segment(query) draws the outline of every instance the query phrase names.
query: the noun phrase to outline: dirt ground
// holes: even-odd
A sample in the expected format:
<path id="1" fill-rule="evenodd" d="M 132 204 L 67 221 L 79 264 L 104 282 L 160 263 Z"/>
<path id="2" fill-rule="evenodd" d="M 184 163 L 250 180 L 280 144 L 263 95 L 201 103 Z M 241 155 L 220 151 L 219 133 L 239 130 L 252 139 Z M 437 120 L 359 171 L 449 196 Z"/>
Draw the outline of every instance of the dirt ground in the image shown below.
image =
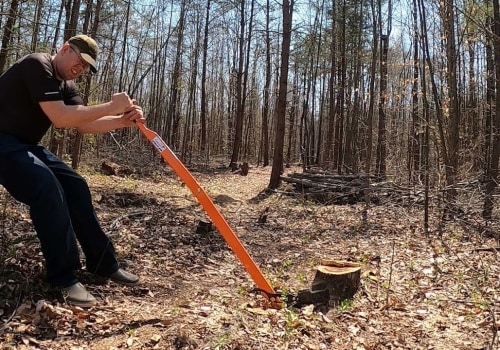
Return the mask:
<path id="1" fill-rule="evenodd" d="M 277 309 L 269 308 L 260 294 L 251 292 L 255 284 L 217 231 L 196 230 L 201 221 L 208 221 L 203 209 L 191 193 L 166 166 L 158 163 L 151 172 L 125 177 L 101 175 L 93 169 L 81 170 L 91 188 L 98 215 L 106 232 L 112 237 L 121 265 L 141 276 L 142 285 L 131 288 L 98 279 L 84 271 L 79 272 L 80 279 L 99 300 L 98 306 L 84 310 L 66 305 L 59 291 L 50 288 L 43 280 L 43 260 L 26 208 L 16 202 L 2 189 L 0 193 L 0 229 L 2 249 L 0 256 L 0 349 L 267 349 L 499 349 L 500 311 L 500 266 L 496 240 L 455 222 L 449 222 L 439 238 L 435 230 L 436 220 L 432 219 L 429 240 L 423 234 L 423 208 L 386 203 L 369 208 L 366 223 L 362 217 L 365 204 L 345 205 L 325 205 L 312 202 L 285 184 L 278 192 L 266 193 L 271 168 L 251 167 L 247 177 L 233 174 L 224 169 L 193 170 L 193 174 L 220 210 L 268 281 L 280 291 L 293 293 L 310 287 L 320 261 L 324 258 L 353 261 L 361 264 L 361 285 L 354 298 L 334 307 L 307 305 Z"/>

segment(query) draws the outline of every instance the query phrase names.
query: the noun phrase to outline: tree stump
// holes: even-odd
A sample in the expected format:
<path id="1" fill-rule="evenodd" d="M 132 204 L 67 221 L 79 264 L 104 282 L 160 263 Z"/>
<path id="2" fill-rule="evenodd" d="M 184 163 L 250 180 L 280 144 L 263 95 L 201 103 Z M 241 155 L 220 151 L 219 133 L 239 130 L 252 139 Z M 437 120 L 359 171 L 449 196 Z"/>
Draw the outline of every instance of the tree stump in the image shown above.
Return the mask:
<path id="1" fill-rule="evenodd" d="M 240 165 L 241 172 L 239 173 L 243 176 L 247 176 L 249 171 L 249 164 L 246 162 L 245 162 Z"/>
<path id="2" fill-rule="evenodd" d="M 244 162 L 238 166 L 236 163 L 231 163 L 231 165 L 230 166 L 233 174 L 239 174 L 243 176 L 247 176 L 249 171 L 249 166 L 248 162 Z"/>
<path id="3" fill-rule="evenodd" d="M 213 231 L 214 231 L 214 226 L 213 228 L 212 222 L 209 222 L 200 220 L 196 229 L 196 233 L 199 234 L 207 234 Z"/>
<path id="4" fill-rule="evenodd" d="M 317 268 L 316 274 L 312 284 L 312 291 L 328 290 L 330 297 L 330 306 L 336 306 L 343 300 L 352 298 L 358 290 L 360 285 L 361 269 L 360 264 L 346 261 L 328 260 L 322 260 L 320 265 Z"/>
<path id="5" fill-rule="evenodd" d="M 106 175 L 123 176 L 127 176 L 132 174 L 132 170 L 130 168 L 122 166 L 113 162 L 109 161 L 104 161 L 101 165 L 101 172 Z"/>

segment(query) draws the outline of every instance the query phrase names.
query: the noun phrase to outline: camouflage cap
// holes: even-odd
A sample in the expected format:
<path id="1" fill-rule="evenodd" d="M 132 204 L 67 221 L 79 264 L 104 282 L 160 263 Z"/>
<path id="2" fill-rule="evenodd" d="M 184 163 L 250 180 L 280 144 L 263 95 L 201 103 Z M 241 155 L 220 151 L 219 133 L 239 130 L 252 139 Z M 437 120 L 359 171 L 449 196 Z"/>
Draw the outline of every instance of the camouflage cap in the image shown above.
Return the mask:
<path id="1" fill-rule="evenodd" d="M 95 40 L 86 35 L 81 34 L 71 37 L 68 41 L 69 44 L 74 46 L 78 49 L 81 56 L 90 66 L 91 71 L 96 74 L 97 70 L 96 65 L 96 60 L 99 49 L 97 44 Z"/>

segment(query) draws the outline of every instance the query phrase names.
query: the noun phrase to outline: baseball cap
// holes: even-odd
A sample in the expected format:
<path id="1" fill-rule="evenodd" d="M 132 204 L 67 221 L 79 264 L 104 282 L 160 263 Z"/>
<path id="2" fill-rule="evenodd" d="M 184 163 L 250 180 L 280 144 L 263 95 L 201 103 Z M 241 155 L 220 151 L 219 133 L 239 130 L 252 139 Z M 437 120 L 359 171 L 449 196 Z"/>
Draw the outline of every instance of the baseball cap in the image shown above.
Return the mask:
<path id="1" fill-rule="evenodd" d="M 68 43 L 77 47 L 79 51 L 81 56 L 90 66 L 91 71 L 95 73 L 97 72 L 96 65 L 96 60 L 99 49 L 97 44 L 95 40 L 86 35 L 80 34 L 82 35 L 78 35 L 71 37 L 68 41 Z"/>

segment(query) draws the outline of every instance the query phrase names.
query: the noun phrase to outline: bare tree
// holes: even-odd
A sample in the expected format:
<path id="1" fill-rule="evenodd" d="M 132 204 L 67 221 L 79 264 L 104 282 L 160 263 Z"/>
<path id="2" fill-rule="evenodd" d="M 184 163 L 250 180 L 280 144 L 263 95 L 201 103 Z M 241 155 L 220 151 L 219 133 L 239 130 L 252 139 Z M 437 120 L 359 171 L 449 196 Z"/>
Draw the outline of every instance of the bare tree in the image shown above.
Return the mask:
<path id="1" fill-rule="evenodd" d="M 207 145 L 207 92 L 206 83 L 208 51 L 209 23 L 210 25 L 210 12 L 211 0 L 207 0 L 206 8 L 205 21 L 203 40 L 202 57 L 202 66 L 201 89 L 200 113 L 201 133 L 201 138 L 200 145 L 201 151 L 204 151 Z"/>
<path id="2" fill-rule="evenodd" d="M 127 1 L 126 4 L 126 8 L 124 28 L 122 45 L 120 74 L 118 82 L 119 85 L 118 90 L 123 92 L 123 88 L 125 84 L 124 81 L 124 76 L 126 76 L 125 71 L 124 73 L 125 67 L 125 62 L 127 58 L 126 52 L 127 50 L 127 37 L 129 25 L 130 17 L 130 13 L 131 1 Z"/>
<path id="3" fill-rule="evenodd" d="M 379 21 L 380 29 L 380 41 L 381 45 L 380 64 L 380 88 L 378 116 L 379 116 L 378 125 L 377 159 L 376 162 L 376 175 L 380 178 L 385 178 L 386 174 L 386 158 L 387 154 L 386 135 L 386 102 L 388 93 L 387 89 L 388 81 L 388 59 L 389 39 L 392 27 L 392 1 L 389 0 L 387 7 L 388 14 L 386 34 L 382 34 L 382 29 L 383 21 Z M 379 3 L 379 14 L 382 10 Z"/>
<path id="4" fill-rule="evenodd" d="M 11 3 L 7 20 L 4 27 L 0 51 L 0 74 L 4 72 L 6 68 L 7 57 L 12 36 L 16 20 L 19 2 L 18 0 L 12 0 Z"/>
<path id="5" fill-rule="evenodd" d="M 498 172 L 500 152 L 500 73 L 500 69 L 495 66 L 495 114 L 491 130 L 492 138 L 491 158 L 489 162 L 489 166 L 486 173 L 485 192 L 485 197 L 482 214 L 484 219 L 491 219 L 494 205 L 493 198 L 494 191 L 497 186 Z M 493 39 L 494 57 L 496 58 L 500 57 L 500 7 L 498 1 L 493 0 Z"/>
<path id="6" fill-rule="evenodd" d="M 82 146 L 83 140 L 83 135 L 77 131 L 73 144 L 72 153 L 72 168 L 77 169 L 80 163 Z M 95 38 L 98 29 L 100 17 L 101 7 L 102 9 L 103 0 L 97 0 L 96 5 L 94 16 L 94 21 L 91 30 L 89 31 L 89 35 Z M 86 19 L 84 23 L 83 31 L 87 33 L 90 23 L 91 13 L 93 13 L 93 5 L 92 0 L 88 0 L 85 16 Z M 88 104 L 91 86 L 92 79 L 92 75 L 87 75 L 85 79 L 85 88 L 83 96 L 84 98 L 84 104 Z"/>
<path id="7" fill-rule="evenodd" d="M 77 34 L 76 30 L 79 19 L 80 12 L 80 8 L 81 0 L 71 0 L 66 2 L 65 6 L 66 14 L 66 19 L 64 29 L 64 41 L 66 41 L 71 37 Z"/>
<path id="8" fill-rule="evenodd" d="M 249 58 L 251 35 L 252 31 L 253 17 L 254 0 L 251 0 L 251 7 L 248 34 L 248 38 L 245 38 L 246 10 L 246 0 L 241 0 L 240 7 L 240 32 L 238 46 L 238 67 L 236 73 L 236 101 L 235 99 L 236 107 L 234 121 L 234 138 L 231 158 L 229 166 L 234 170 L 236 169 L 242 145 L 243 135 L 243 124 L 246 101 L 246 95 L 248 75 Z M 245 52 L 245 42 L 246 44 L 246 55 Z"/>
<path id="9" fill-rule="evenodd" d="M 63 15 L 65 6 L 65 2 L 61 0 L 61 4 L 58 12 L 58 16 L 56 25 L 56 29 L 54 35 L 51 48 L 51 52 L 54 53 L 55 53 L 57 49 L 57 45 L 59 34 L 60 29 Z"/>
<path id="10" fill-rule="evenodd" d="M 359 158 L 360 151 L 358 134 L 359 135 L 363 109 L 362 104 L 362 98 L 361 89 L 363 85 L 361 77 L 361 73 L 363 65 L 362 52 L 361 48 L 363 44 L 363 31 L 362 31 L 364 20 L 364 5 L 356 3 L 354 10 L 357 19 L 352 23 L 356 27 L 355 36 L 352 40 L 354 42 L 352 47 L 354 52 L 352 62 L 352 91 L 353 99 L 348 112 L 349 122 L 348 120 L 345 144 L 345 163 L 347 168 L 352 172 L 357 172 L 359 168 Z M 346 96 L 352 95 L 347 92 Z"/>
<path id="11" fill-rule="evenodd" d="M 64 41 L 68 40 L 73 36 L 77 34 L 77 24 L 79 19 L 80 11 L 80 0 L 74 0 L 72 1 L 67 1 L 64 6 L 65 14 L 66 12 L 65 20 L 64 33 Z M 64 148 L 66 141 L 66 137 L 69 130 L 63 129 L 58 129 L 53 126 L 51 127 L 50 136 L 49 149 L 60 158 L 63 158 Z M 69 140 L 70 145 L 72 140 Z"/>
<path id="12" fill-rule="evenodd" d="M 266 0 L 265 44 L 265 80 L 263 92 L 262 121 L 261 147 L 261 152 L 263 159 L 263 166 L 265 167 L 269 165 L 269 122 L 270 100 L 271 71 L 271 49 L 270 26 L 270 0 Z"/>
<path id="13" fill-rule="evenodd" d="M 369 95 L 367 123 L 366 140 L 366 153 L 365 174 L 370 174 L 371 169 L 373 133 L 373 123 L 374 105 L 376 70 L 376 62 L 379 38 L 378 23 L 381 21 L 380 16 L 379 7 L 375 5 L 374 0 L 371 0 L 372 24 L 372 40 L 373 40 L 370 72 Z"/>
<path id="14" fill-rule="evenodd" d="M 419 65 L 419 49 L 420 39 L 418 16 L 418 11 L 417 0 L 412 0 L 413 7 L 412 11 L 413 27 L 414 31 L 413 40 L 413 79 L 411 89 L 412 98 L 411 121 L 411 131 L 409 135 L 409 146 L 408 169 L 409 181 L 410 185 L 415 180 L 421 180 L 421 147 L 423 134 L 421 131 L 421 125 L 419 113 Z"/>
<path id="15" fill-rule="evenodd" d="M 207 143 L 207 112 L 206 91 L 204 94 L 202 89 L 206 89 L 206 76 L 206 71 L 202 72 L 201 81 L 201 91 L 200 112 L 201 135 L 197 136 L 198 125 L 197 114 L 198 107 L 197 100 L 198 71 L 199 61 L 198 59 L 200 51 L 203 51 L 206 44 L 200 44 L 202 37 L 207 38 L 207 30 L 202 34 L 201 27 L 202 23 L 201 19 L 201 12 L 197 11 L 192 22 L 195 23 L 195 31 L 194 47 L 190 54 L 190 65 L 189 69 L 191 73 L 188 85 L 188 105 L 185 113 L 184 128 L 180 156 L 183 161 L 190 163 L 197 143 L 199 144 L 200 150 L 203 154 L 205 161 L 209 162 L 209 149 L 208 144 L 203 144 L 203 142 Z M 205 128 L 205 138 L 203 141 L 203 128 Z M 206 59 L 205 54 L 203 54 L 202 61 Z M 195 138 L 198 142 L 194 142 Z M 206 66 L 203 68 L 206 70 Z"/>
<path id="16" fill-rule="evenodd" d="M 424 232 L 426 236 L 428 236 L 429 224 L 429 185 L 430 177 L 429 173 L 430 131 L 430 110 L 428 96 L 428 87 L 426 81 L 426 74 L 420 74 L 421 79 L 423 107 L 424 135 L 422 139 L 421 152 L 421 167 L 419 166 L 424 173 Z M 427 21 L 424 0 L 417 0 L 414 7 L 415 14 L 417 11 L 417 6 L 420 22 L 420 32 L 418 36 L 421 38 L 421 45 L 427 62 L 428 47 L 427 36 Z M 430 67 L 430 76 L 432 84 L 432 90 L 435 91 L 435 86 L 432 67 Z M 415 17 L 414 21 L 415 25 L 417 21 Z M 434 99 L 437 96 L 433 93 Z"/>
<path id="17" fill-rule="evenodd" d="M 292 19 L 294 0 L 284 0 L 282 5 L 283 27 L 281 52 L 280 73 L 278 99 L 276 109 L 276 129 L 273 160 L 270 182 L 268 186 L 271 189 L 276 189 L 280 183 L 280 178 L 283 168 L 283 156 L 285 132 L 286 109 L 287 101 L 288 78 L 289 62 L 292 27 Z"/>
<path id="18" fill-rule="evenodd" d="M 339 45 L 340 56 L 338 74 L 338 90 L 335 105 L 335 120 L 334 143 L 334 152 L 333 167 L 340 174 L 343 168 L 344 136 L 345 93 L 346 85 L 346 20 L 347 22 L 346 13 L 346 1 L 343 0 L 341 9 L 340 22 L 340 41 Z"/>
<path id="19" fill-rule="evenodd" d="M 446 183 L 447 186 L 446 197 L 448 209 L 453 209 L 449 206 L 452 206 L 457 194 L 454 186 L 457 181 L 459 158 L 459 138 L 460 112 L 457 87 L 457 56 L 455 38 L 455 5 L 453 0 L 446 0 L 443 7 L 441 8 L 446 40 L 447 83 L 448 85 L 448 106 L 450 123 L 448 133 L 448 162 L 445 163 Z"/>
<path id="20" fill-rule="evenodd" d="M 484 177 L 487 182 L 492 180 L 489 173 L 492 157 L 491 158 L 493 137 L 493 112 L 495 109 L 494 98 L 495 100 L 495 68 L 493 50 L 494 52 L 493 46 L 494 42 L 492 33 L 496 31 L 491 17 L 487 17 L 487 24 L 492 30 L 487 35 L 487 40 L 485 48 L 486 56 L 486 71 L 487 75 L 486 84 L 486 102 L 487 108 L 485 113 L 484 138 L 483 163 L 483 169 Z M 483 205 L 483 217 L 487 219 L 492 217 L 491 216 L 493 206 L 492 197 L 492 191 L 494 187 L 488 188 L 488 184 L 485 189 L 485 201 Z"/>
<path id="21" fill-rule="evenodd" d="M 179 149 L 180 135 L 180 121 L 181 117 L 180 113 L 181 109 L 180 103 L 182 88 L 181 90 L 183 72 L 182 71 L 182 56 L 184 49 L 183 45 L 184 41 L 185 22 L 187 2 L 186 0 L 182 0 L 180 5 L 179 22 L 177 29 L 177 33 L 176 52 L 174 62 L 174 66 L 172 74 L 172 79 L 170 89 L 170 98 L 167 113 L 167 142 L 171 144 L 175 149 Z"/>
<path id="22" fill-rule="evenodd" d="M 43 0 L 37 0 L 35 7 L 34 22 L 33 34 L 30 49 L 34 53 L 37 49 L 39 33 L 40 24 L 40 20 L 43 7 Z"/>

